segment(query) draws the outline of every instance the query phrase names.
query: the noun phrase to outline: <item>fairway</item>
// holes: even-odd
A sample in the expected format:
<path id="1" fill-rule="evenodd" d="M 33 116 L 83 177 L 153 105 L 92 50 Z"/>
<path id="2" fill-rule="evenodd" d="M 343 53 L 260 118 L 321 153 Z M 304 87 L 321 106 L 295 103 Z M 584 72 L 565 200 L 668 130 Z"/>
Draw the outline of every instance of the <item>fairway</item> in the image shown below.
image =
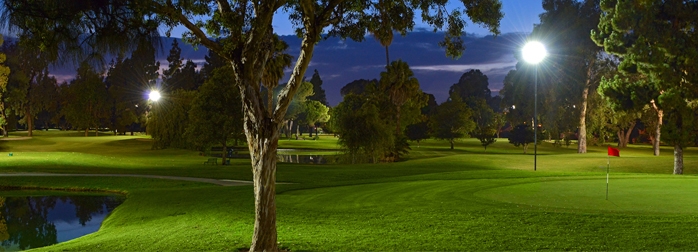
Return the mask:
<path id="1" fill-rule="evenodd" d="M 620 213 L 657 214 L 698 214 L 698 178 L 692 177 L 628 177 L 624 176 L 618 179 L 612 179 L 609 184 L 609 199 L 605 200 L 606 186 L 606 178 L 566 180 L 526 183 L 489 189 L 477 192 L 477 196 L 513 204 L 554 210 L 592 212 L 602 211 Z"/>
<path id="2" fill-rule="evenodd" d="M 685 150 L 686 176 L 671 175 L 672 154 L 670 147 L 663 147 L 661 156 L 655 157 L 647 145 L 634 145 L 621 150 L 621 157 L 612 160 L 609 200 L 605 200 L 605 165 L 607 161 L 605 146 L 591 147 L 588 154 L 576 154 L 574 148 L 556 147 L 546 142 L 539 146 L 538 171 L 532 171 L 533 156 L 501 139 L 485 151 L 476 139 L 460 139 L 452 151 L 447 141 L 426 140 L 412 150 L 403 162 L 372 164 L 337 164 L 323 165 L 278 163 L 277 175 L 277 204 L 279 240 L 280 247 L 293 251 L 451 251 L 486 250 L 690 250 L 695 248 L 695 231 L 698 224 L 698 180 L 696 167 L 698 153 L 692 148 Z M 22 176 L 0 177 L 0 187 L 68 190 L 121 193 L 128 197 L 105 221 L 98 232 L 37 250 L 102 251 L 233 251 L 249 247 L 254 220 L 254 199 L 251 186 L 222 186 L 214 184 L 158 178 L 167 177 L 187 177 L 214 180 L 252 180 L 249 159 L 231 159 L 231 165 L 205 165 L 207 157 L 196 151 L 180 149 L 153 150 L 148 135 L 83 137 L 80 132 L 58 131 L 37 131 L 35 138 L 2 142 L 5 152 L 13 151 L 14 156 L 0 155 L 0 173 L 71 173 L 79 176 Z M 320 141 L 280 140 L 278 148 L 337 155 L 337 138 L 323 134 Z M 103 177 L 98 174 L 118 174 Z"/>

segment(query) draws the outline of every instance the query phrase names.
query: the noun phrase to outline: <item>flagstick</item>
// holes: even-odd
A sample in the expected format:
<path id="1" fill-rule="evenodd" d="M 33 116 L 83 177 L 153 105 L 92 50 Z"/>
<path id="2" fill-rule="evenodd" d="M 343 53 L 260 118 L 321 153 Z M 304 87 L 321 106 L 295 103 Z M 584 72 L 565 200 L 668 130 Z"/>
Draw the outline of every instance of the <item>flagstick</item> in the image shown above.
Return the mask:
<path id="1" fill-rule="evenodd" d="M 610 155 L 607 155 L 607 179 L 606 183 L 607 181 L 606 192 L 606 200 L 608 200 L 608 192 L 609 176 L 610 160 Z"/>

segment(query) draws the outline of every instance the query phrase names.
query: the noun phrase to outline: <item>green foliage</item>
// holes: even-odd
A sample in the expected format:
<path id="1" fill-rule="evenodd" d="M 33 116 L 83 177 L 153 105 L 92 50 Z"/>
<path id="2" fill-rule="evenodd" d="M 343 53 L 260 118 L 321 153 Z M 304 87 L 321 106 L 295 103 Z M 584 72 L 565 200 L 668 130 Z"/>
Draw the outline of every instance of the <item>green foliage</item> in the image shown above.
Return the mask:
<path id="1" fill-rule="evenodd" d="M 611 0 L 603 0 L 600 5 L 602 13 L 597 29 L 592 31 L 592 39 L 609 53 L 623 58 L 619 68 L 623 75 L 612 80 L 614 84 L 639 80 L 622 88 L 610 88 L 614 91 L 621 90 L 625 95 L 630 94 L 630 98 L 625 98 L 623 105 L 628 105 L 629 101 L 635 102 L 634 97 L 644 97 L 644 105 L 650 103 L 659 114 L 662 110 L 680 115 L 683 108 L 682 102 L 673 102 L 678 100 L 691 101 L 698 98 L 698 75 L 694 74 L 697 70 L 694 60 L 698 58 L 698 34 L 695 28 L 696 20 L 695 10 L 698 6 L 695 1 L 644 1 L 640 2 Z M 683 125 L 683 116 L 672 116 L 671 120 L 681 120 L 673 122 L 665 120 L 665 124 Z M 682 171 L 682 160 L 674 162 L 674 171 Z M 690 129 L 679 126 L 670 131 Z M 690 135 L 690 133 L 680 133 L 674 132 L 674 135 Z M 654 139 L 657 147 L 660 139 Z M 659 149 L 655 149 L 655 154 L 659 155 Z"/>
<path id="2" fill-rule="evenodd" d="M 207 150 L 214 145 L 221 145 L 225 148 L 229 146 L 228 142 L 233 139 L 237 142 L 239 140 L 244 140 L 244 136 L 242 106 L 240 99 L 239 89 L 229 85 L 230 75 L 229 69 L 221 68 L 215 70 L 211 78 L 207 80 L 197 93 L 192 102 L 191 108 L 188 112 L 189 118 L 189 124 L 186 130 L 185 135 L 190 143 L 199 150 Z"/>
<path id="3" fill-rule="evenodd" d="M 387 71 L 381 72 L 381 77 L 378 84 L 378 92 L 387 96 L 387 100 L 391 105 L 390 110 L 396 125 L 396 134 L 401 136 L 407 124 L 408 125 L 417 122 L 418 117 L 421 113 L 420 108 L 426 105 L 426 98 L 421 91 L 418 80 L 415 78 L 413 73 L 406 62 L 400 60 L 394 61 L 386 67 Z M 404 118 L 411 118 L 412 120 L 403 123 Z M 411 106 L 411 110 L 405 108 Z M 384 97 L 379 94 L 378 97 Z"/>
<path id="4" fill-rule="evenodd" d="M 146 95 L 152 90 L 156 90 L 156 82 L 159 77 L 159 70 L 160 64 L 155 58 L 155 50 L 151 44 L 141 43 L 136 49 L 129 58 L 118 57 L 112 64 L 109 69 L 105 81 L 108 89 L 111 105 L 111 111 L 108 125 L 112 130 L 124 132 L 129 131 L 132 133 L 137 130 L 140 131 L 146 122 L 145 114 L 148 107 Z"/>
<path id="5" fill-rule="evenodd" d="M 471 120 L 472 112 L 463 101 L 460 101 L 456 96 L 455 99 L 451 99 L 441 104 L 435 109 L 435 113 L 431 117 L 429 123 L 429 127 L 433 132 L 433 136 L 438 139 L 444 139 L 449 141 L 453 150 L 454 144 L 455 139 L 464 137 L 464 136 L 472 131 L 475 127 L 475 123 Z"/>
<path id="6" fill-rule="evenodd" d="M 323 82 L 317 69 L 315 69 L 313 74 L 309 82 L 313 85 L 313 95 L 309 96 L 308 99 L 318 101 L 324 105 L 328 107 L 328 103 L 326 97 L 325 91 L 322 87 Z"/>
<path id="7" fill-rule="evenodd" d="M 85 130 L 85 137 L 90 128 L 97 130 L 101 126 L 101 122 L 108 117 L 109 107 L 107 89 L 99 73 L 95 71 L 92 67 L 85 62 L 83 62 L 78 69 L 76 79 L 71 82 L 66 91 L 64 98 L 63 108 L 66 119 L 73 127 Z"/>
<path id="8" fill-rule="evenodd" d="M 393 133 L 391 125 L 386 123 L 383 116 L 374 103 L 359 95 L 349 94 L 344 100 L 333 109 L 331 119 L 337 130 L 340 136 L 338 143 L 342 146 L 350 157 L 352 163 L 361 161 L 364 157 L 375 163 L 379 161 L 383 156 L 394 144 L 395 135 Z"/>
<path id="9" fill-rule="evenodd" d="M 329 121 L 329 108 L 320 102 L 315 100 L 306 100 L 303 106 L 305 111 L 302 113 L 302 117 L 301 121 L 307 125 L 312 130 L 316 123 Z"/>
<path id="10" fill-rule="evenodd" d="M 99 2 L 85 1 L 67 2 L 39 2 L 12 0 L 5 0 L 0 18 L 13 29 L 22 29 L 32 34 L 37 48 L 49 51 L 55 56 L 60 51 L 77 52 L 73 56 L 86 52 L 115 53 L 124 51 L 124 47 L 135 44 L 137 37 L 154 38 L 160 25 L 165 25 L 169 28 L 166 35 L 175 27 L 183 24 L 189 31 L 183 34 L 183 41 L 196 45 L 203 45 L 225 58 L 232 68 L 236 86 L 240 89 L 245 110 L 246 131 L 254 162 L 257 182 L 274 181 L 274 161 L 260 161 L 262 156 L 271 155 L 278 141 L 278 129 L 283 122 L 289 105 L 300 86 L 314 51 L 314 45 L 323 37 L 337 37 L 363 41 L 366 31 L 376 23 L 371 17 L 381 13 L 378 3 L 357 1 L 193 1 L 131 1 Z M 464 49 L 462 38 L 466 17 L 495 34 L 499 34 L 499 23 L 502 17 L 501 2 L 496 0 L 479 0 L 462 2 L 464 9 L 447 10 L 448 1 L 411 1 L 406 8 L 393 8 L 397 13 L 391 15 L 411 18 L 409 12 L 420 11 L 422 20 L 436 30 L 443 29 L 445 37 L 441 44 L 449 57 L 459 57 Z M 287 84 L 279 94 L 275 110 L 265 111 L 260 85 L 268 63 L 273 56 L 269 49 L 274 47 L 272 19 L 281 10 L 286 11 L 298 36 L 303 38 L 295 66 Z M 274 214 L 266 216 L 258 215 L 252 250 L 278 250 Z M 273 197 L 268 200 L 261 200 L 266 190 L 260 188 L 256 192 L 258 214 L 276 204 Z M 274 187 L 268 187 L 270 194 L 274 195 Z M 412 26 L 406 26 L 405 30 L 411 30 Z M 388 0 L 386 4 L 397 3 Z"/>
<path id="11" fill-rule="evenodd" d="M 363 95 L 367 86 L 372 85 L 376 85 L 377 82 L 378 84 L 378 80 L 374 79 L 373 80 L 359 79 L 360 80 L 355 80 L 347 84 L 341 88 L 340 93 L 343 97 L 349 94 Z"/>
<path id="12" fill-rule="evenodd" d="M 497 115 L 490 107 L 483 98 L 470 97 L 471 102 L 472 104 L 471 108 L 473 112 L 472 118 L 475 123 L 475 128 L 471 135 L 479 140 L 485 149 L 492 143 L 496 142 L 496 134 L 498 130 L 501 125 L 496 121 Z"/>
<path id="13" fill-rule="evenodd" d="M 7 90 L 8 78 L 10 74 L 10 68 L 4 64 L 7 58 L 6 54 L 0 51 L 0 129 L 4 132 L 2 132 L 6 137 L 7 131 L 6 127 L 7 123 L 6 108 L 5 104 L 7 96 Z M 0 47 L 4 42 L 3 35 L 0 35 Z"/>
<path id="14" fill-rule="evenodd" d="M 588 132 L 587 139 L 588 143 L 595 146 L 601 146 L 612 138 L 615 133 L 613 126 L 611 123 L 614 115 L 609 103 L 600 95 L 596 92 L 589 93 L 589 109 L 587 112 L 587 128 Z"/>
<path id="15" fill-rule="evenodd" d="M 285 69 L 291 66 L 292 60 L 292 56 L 286 53 L 289 46 L 282 40 L 278 36 L 274 35 L 271 42 L 272 46 L 275 49 L 271 53 L 269 61 L 266 65 L 263 73 L 262 74 L 261 81 L 266 90 L 266 105 L 269 112 L 273 111 L 274 103 L 274 90 L 279 86 L 279 82 L 285 75 Z M 278 97 L 276 101 L 278 103 Z"/>
<path id="16" fill-rule="evenodd" d="M 534 133 L 530 125 L 522 124 L 514 126 L 510 133 L 509 142 L 510 143 L 517 147 L 522 146 L 524 155 L 527 151 L 527 149 L 529 144 L 534 142 Z"/>
<path id="17" fill-rule="evenodd" d="M 405 136 L 412 141 L 416 141 L 419 145 L 420 141 L 425 140 L 429 138 L 429 134 L 428 121 L 424 121 L 419 123 L 408 125 L 405 132 Z"/>
<path id="18" fill-rule="evenodd" d="M 697 135 L 698 135 L 698 116 L 695 111 L 698 111 L 698 102 L 694 101 L 689 103 L 682 99 L 682 95 L 675 92 L 665 92 L 660 97 L 660 102 L 666 105 L 670 105 L 671 109 L 665 110 L 664 120 L 664 124 L 661 128 L 662 136 L 662 140 L 671 145 L 672 146 L 677 146 L 683 149 L 689 146 L 693 146 Z"/>
<path id="19" fill-rule="evenodd" d="M 472 108 L 472 106 L 469 101 L 472 100 L 477 100 L 481 99 L 486 101 L 491 98 L 491 92 L 488 86 L 488 77 L 482 73 L 479 69 L 472 69 L 461 76 L 458 82 L 452 85 L 449 90 L 449 97 L 458 96 L 462 101 L 466 101 Z"/>
<path id="20" fill-rule="evenodd" d="M 152 149 L 163 149 L 171 147 L 180 148 L 186 148 L 190 146 L 185 135 L 190 120 L 188 114 L 191 109 L 193 100 L 197 93 L 196 91 L 188 91 L 180 89 L 168 94 L 164 94 L 162 98 L 157 102 L 152 102 L 150 111 L 148 115 L 147 128 L 147 132 L 154 139 Z"/>

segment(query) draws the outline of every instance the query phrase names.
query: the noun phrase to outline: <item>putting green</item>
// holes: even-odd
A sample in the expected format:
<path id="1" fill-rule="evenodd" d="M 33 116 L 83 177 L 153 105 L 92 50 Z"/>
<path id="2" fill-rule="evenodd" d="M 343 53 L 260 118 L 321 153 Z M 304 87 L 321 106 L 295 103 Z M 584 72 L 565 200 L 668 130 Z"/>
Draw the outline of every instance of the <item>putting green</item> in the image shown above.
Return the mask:
<path id="1" fill-rule="evenodd" d="M 595 179 L 550 181 L 520 184 L 500 187 L 480 191 L 474 194 L 481 197 L 498 201 L 527 206 L 586 212 L 592 212 L 603 211 L 646 214 L 698 214 L 698 178 L 689 177 L 673 178 L 653 178 L 611 178 L 609 185 L 608 201 L 605 199 L 606 191 L 606 178 Z"/>

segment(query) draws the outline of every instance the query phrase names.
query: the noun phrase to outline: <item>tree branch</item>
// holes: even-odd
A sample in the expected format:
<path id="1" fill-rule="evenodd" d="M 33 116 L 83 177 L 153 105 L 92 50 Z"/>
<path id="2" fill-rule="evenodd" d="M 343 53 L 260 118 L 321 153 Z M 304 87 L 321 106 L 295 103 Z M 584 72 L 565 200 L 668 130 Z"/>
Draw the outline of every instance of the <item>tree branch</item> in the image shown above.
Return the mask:
<path id="1" fill-rule="evenodd" d="M 167 14 L 171 17 L 176 19 L 183 25 L 193 33 L 196 37 L 200 39 L 200 43 L 210 50 L 216 52 L 222 57 L 230 61 L 233 61 L 227 54 L 223 53 L 223 48 L 219 44 L 212 40 L 208 38 L 204 32 L 200 28 L 194 24 L 183 14 L 175 9 L 172 4 L 169 0 L 167 6 L 156 4 L 157 10 L 162 13 Z"/>

